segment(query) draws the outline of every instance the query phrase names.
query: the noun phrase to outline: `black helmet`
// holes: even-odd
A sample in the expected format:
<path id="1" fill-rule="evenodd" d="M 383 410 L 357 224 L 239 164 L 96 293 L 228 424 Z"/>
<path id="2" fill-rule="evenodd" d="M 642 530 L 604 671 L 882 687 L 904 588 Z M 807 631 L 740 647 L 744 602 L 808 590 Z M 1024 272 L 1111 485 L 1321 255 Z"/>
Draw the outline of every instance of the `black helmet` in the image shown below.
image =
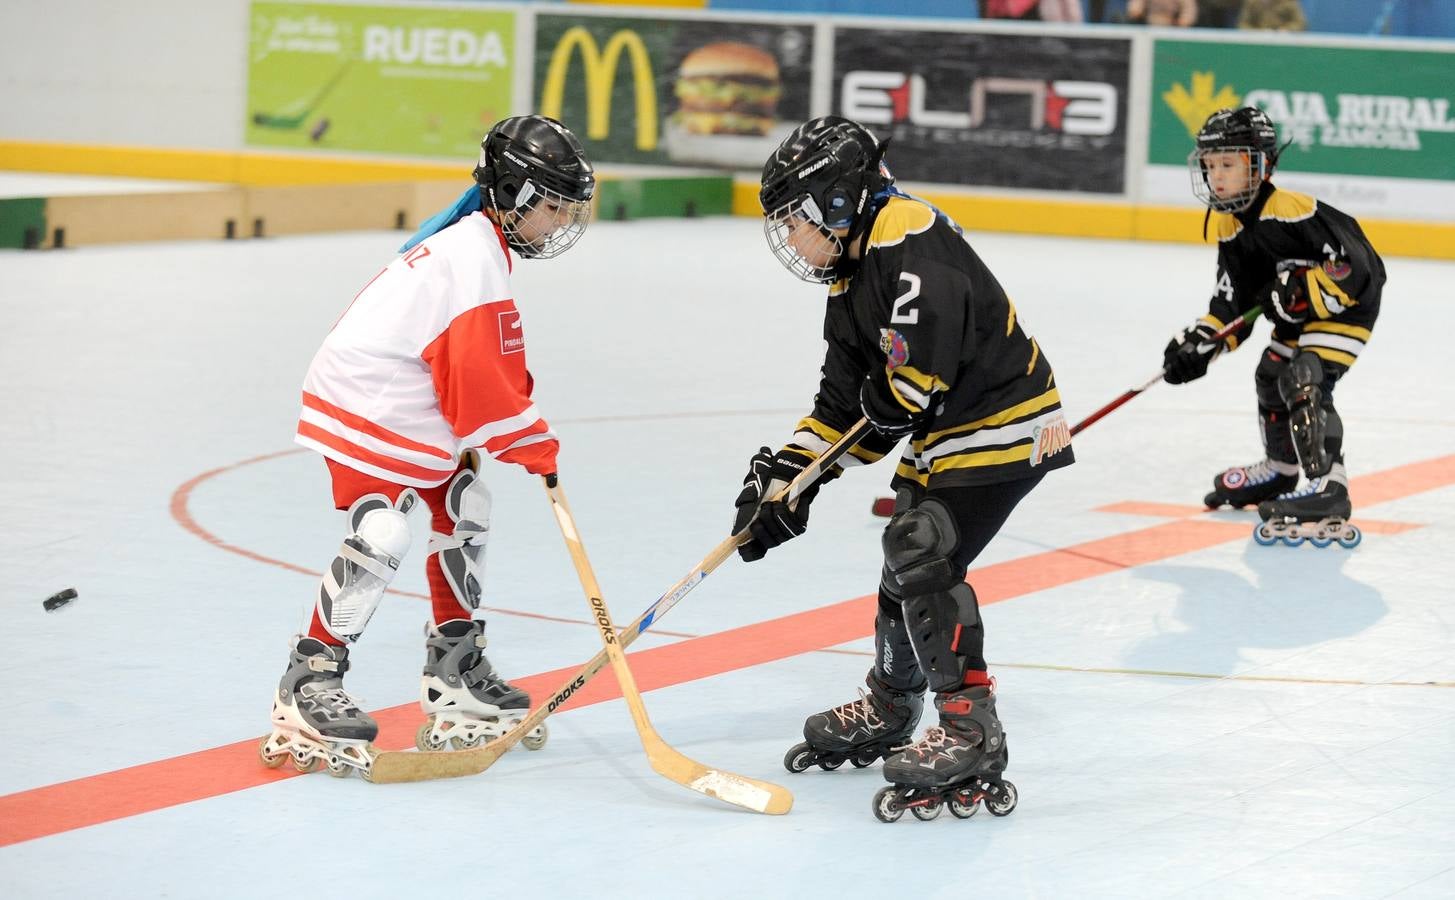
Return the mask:
<path id="1" fill-rule="evenodd" d="M 1244 107 L 1237 109 L 1223 109 L 1211 114 L 1196 135 L 1196 146 L 1188 160 L 1194 194 L 1212 209 L 1227 212 L 1239 212 L 1251 206 L 1262 184 L 1272 173 L 1280 153 L 1275 125 L 1264 111 L 1255 107 Z M 1209 182 L 1209 158 L 1216 154 L 1231 153 L 1238 154 L 1239 171 L 1246 174 L 1246 182 L 1239 190 L 1227 191 L 1220 195 Z"/>
<path id="2" fill-rule="evenodd" d="M 885 147 L 864 126 L 839 116 L 825 116 L 808 121 L 787 136 L 763 166 L 760 200 L 765 216 L 765 234 L 775 257 L 803 280 L 822 282 L 834 281 L 843 248 L 859 236 L 872 220 L 872 196 L 894 181 L 881 164 Z M 811 224 L 820 232 L 821 246 L 811 247 L 805 257 L 802 236 L 789 243 L 790 236 Z"/>
<path id="3" fill-rule="evenodd" d="M 505 119 L 494 126 L 482 141 L 479 162 L 474 172 L 484 207 L 495 211 L 503 232 L 513 249 L 525 257 L 550 258 L 564 252 L 578 240 L 587 224 L 596 178 L 579 140 L 561 123 L 545 116 L 529 115 Z M 545 202 L 552 205 L 553 218 L 537 224 L 528 213 Z"/>

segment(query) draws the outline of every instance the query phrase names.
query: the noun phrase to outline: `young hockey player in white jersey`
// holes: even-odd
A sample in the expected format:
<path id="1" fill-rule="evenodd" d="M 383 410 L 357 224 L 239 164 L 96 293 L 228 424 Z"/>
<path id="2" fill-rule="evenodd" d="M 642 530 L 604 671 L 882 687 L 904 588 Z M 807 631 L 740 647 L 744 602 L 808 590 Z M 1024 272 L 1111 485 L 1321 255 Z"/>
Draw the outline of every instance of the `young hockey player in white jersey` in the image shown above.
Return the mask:
<path id="1" fill-rule="evenodd" d="M 530 698 L 497 675 L 485 656 L 484 622 L 478 615 L 491 500 L 478 468 L 483 454 L 542 476 L 556 472 L 557 438 L 532 402 L 522 323 L 509 282 L 513 256 L 542 259 L 558 256 L 579 240 L 587 223 L 596 177 L 576 137 L 556 120 L 534 115 L 504 119 L 485 135 L 473 185 L 457 203 L 424 224 L 403 253 L 366 284 L 330 332 L 307 372 L 296 441 L 324 455 L 337 508 L 346 511 L 346 538 L 323 578 L 304 633 L 296 638 L 273 700 L 272 731 L 259 748 L 264 764 L 275 767 L 290 757 L 299 771 L 311 771 L 322 761 L 334 775 L 369 774 L 377 725 L 344 690 L 342 680 L 349 667 L 349 645 L 358 640 L 412 542 L 406 512 L 423 501 L 432 516 L 425 563 L 433 616 L 426 634 L 421 702 L 428 719 L 416 738 L 423 749 L 472 746 L 501 734 L 528 711 Z M 527 746 L 540 746 L 544 732 L 526 738 Z"/>
<path id="2" fill-rule="evenodd" d="M 995 536 L 1018 504 L 1048 472 L 1074 462 L 1053 370 L 1035 339 L 1024 329 L 1008 296 L 953 221 L 933 207 L 896 189 L 882 159 L 885 147 L 860 124 L 830 115 L 809 121 L 786 138 L 764 166 L 761 194 L 766 238 L 776 257 L 800 279 L 829 285 L 823 332 L 827 350 L 812 410 L 778 452 L 764 446 L 754 455 L 737 504 L 734 534 L 748 527 L 752 538 L 738 550 L 749 562 L 805 530 L 817 484 L 790 505 L 769 499 L 863 416 L 876 429 L 843 459 L 845 465 L 874 462 L 909 438 L 893 479 L 895 511 L 882 536 L 884 559 L 875 629 L 876 658 L 859 699 L 808 717 L 802 743 L 790 749 L 784 763 L 792 771 L 869 764 L 885 756 L 884 777 L 893 784 L 875 797 L 875 814 L 889 822 L 908 809 L 927 819 L 947 805 L 958 815 L 970 815 L 982 801 L 999 816 L 1016 806 L 1015 786 L 1002 778 L 1009 757 L 984 654 L 984 630 L 974 589 L 964 580 L 969 565 Z M 939 723 L 911 743 L 928 688 L 933 694 Z"/>
<path id="3" fill-rule="evenodd" d="M 1384 264 L 1352 217 L 1309 196 L 1275 187 L 1271 179 L 1279 154 L 1275 125 L 1261 109 L 1249 107 L 1217 111 L 1201 127 L 1189 163 L 1194 194 L 1209 206 L 1209 223 L 1219 242 L 1217 281 L 1207 314 L 1171 340 L 1164 350 L 1165 379 L 1174 385 L 1201 378 L 1214 356 L 1237 347 L 1253 331 L 1250 323 L 1219 343 L 1207 338 L 1259 303 L 1274 321 L 1273 335 L 1256 369 L 1254 378 L 1265 459 L 1251 465 L 1229 468 L 1216 476 L 1205 503 L 1210 507 L 1256 505 L 1264 522 L 1254 534 L 1260 543 L 1301 543 L 1306 537 L 1322 547 L 1337 539 L 1348 547 L 1359 541 L 1359 531 L 1347 521 L 1352 511 L 1342 450 L 1343 424 L 1333 402 L 1333 390 L 1367 343 L 1378 315 L 1385 276 Z M 1296 492 L 1300 470 L 1310 480 Z"/>

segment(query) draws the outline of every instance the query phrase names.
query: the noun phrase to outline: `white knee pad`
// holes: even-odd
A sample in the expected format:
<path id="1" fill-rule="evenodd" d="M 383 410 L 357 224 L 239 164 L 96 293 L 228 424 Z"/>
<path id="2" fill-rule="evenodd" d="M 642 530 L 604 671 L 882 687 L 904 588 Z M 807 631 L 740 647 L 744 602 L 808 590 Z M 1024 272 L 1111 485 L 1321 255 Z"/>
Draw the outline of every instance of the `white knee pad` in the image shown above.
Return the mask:
<path id="1" fill-rule="evenodd" d="M 410 546 L 411 534 L 406 516 L 382 494 L 371 494 L 357 500 L 348 510 L 348 519 L 354 530 L 344 541 L 338 554 L 323 577 L 317 602 L 319 617 L 331 635 L 347 643 L 356 642 L 372 616 Z"/>
<path id="2" fill-rule="evenodd" d="M 481 602 L 481 588 L 492 501 L 490 492 L 484 483 L 472 469 L 467 468 L 457 473 L 451 481 L 445 496 L 446 511 L 454 524 L 452 533 L 447 535 L 436 532 L 431 533 L 428 553 L 439 555 L 439 563 L 446 580 L 463 608 L 473 611 L 479 609 Z"/>

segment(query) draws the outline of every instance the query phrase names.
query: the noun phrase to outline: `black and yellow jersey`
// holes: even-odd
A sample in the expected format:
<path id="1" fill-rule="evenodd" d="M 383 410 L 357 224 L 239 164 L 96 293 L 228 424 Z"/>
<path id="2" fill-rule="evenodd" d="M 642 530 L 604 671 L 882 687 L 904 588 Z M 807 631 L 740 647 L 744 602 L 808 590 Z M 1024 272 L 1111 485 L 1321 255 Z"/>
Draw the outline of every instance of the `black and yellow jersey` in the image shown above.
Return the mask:
<path id="1" fill-rule="evenodd" d="M 1314 315 L 1301 326 L 1279 323 L 1274 329 L 1274 342 L 1288 349 L 1302 346 L 1328 361 L 1348 367 L 1369 337 L 1378 312 L 1381 293 L 1386 277 L 1383 263 L 1354 218 L 1307 195 L 1277 188 L 1265 181 L 1256 200 L 1245 213 L 1214 213 L 1209 220 L 1210 231 L 1219 240 L 1217 283 L 1204 321 L 1220 329 L 1256 304 L 1267 306 L 1267 294 L 1282 265 L 1300 268 Z M 1251 331 L 1251 324 L 1226 341 L 1233 350 Z"/>
<path id="2" fill-rule="evenodd" d="M 894 484 L 914 483 L 930 488 L 1012 481 L 1073 463 L 1070 436 L 1051 366 L 1034 338 L 1027 333 L 1009 297 L 951 220 L 925 202 L 894 191 L 881 206 L 865 240 L 863 256 L 854 273 L 830 286 L 823 329 L 827 349 L 812 413 L 801 421 L 787 451 L 815 457 L 861 417 L 860 390 L 873 366 L 886 369 L 889 400 L 922 420 L 906 447 L 896 471 Z M 874 462 L 890 452 L 897 442 L 874 432 L 851 453 L 845 464 Z"/>

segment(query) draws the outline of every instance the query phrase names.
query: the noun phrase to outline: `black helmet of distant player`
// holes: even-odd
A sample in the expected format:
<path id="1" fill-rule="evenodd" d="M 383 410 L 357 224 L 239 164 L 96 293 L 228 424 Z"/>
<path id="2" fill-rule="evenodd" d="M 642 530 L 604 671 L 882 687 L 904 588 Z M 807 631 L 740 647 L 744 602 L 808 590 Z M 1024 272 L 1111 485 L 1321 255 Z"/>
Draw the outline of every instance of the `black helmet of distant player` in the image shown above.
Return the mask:
<path id="1" fill-rule="evenodd" d="M 496 124 L 482 141 L 479 162 L 473 174 L 481 192 L 483 207 L 494 212 L 494 216 L 511 247 L 524 258 L 552 258 L 565 252 L 580 238 L 588 222 L 595 181 L 594 171 L 575 135 L 557 120 L 538 115 L 507 118 Z"/>
<path id="2" fill-rule="evenodd" d="M 846 249 L 866 231 L 874 219 L 874 196 L 894 181 L 882 164 L 885 146 L 861 125 L 839 116 L 826 116 L 807 121 L 784 139 L 764 165 L 760 201 L 765 215 L 764 230 L 769 247 L 780 262 L 798 277 L 809 282 L 830 283 L 847 273 Z"/>
<path id="3" fill-rule="evenodd" d="M 1212 210 L 1231 213 L 1243 212 L 1252 205 L 1262 185 L 1272 174 L 1280 153 L 1274 124 L 1265 112 L 1255 107 L 1245 107 L 1237 109 L 1223 109 L 1211 114 L 1196 135 L 1196 145 L 1188 159 L 1193 194 Z M 1233 165 L 1236 190 L 1224 185 L 1221 193 L 1214 189 L 1211 169 L 1226 168 Z"/>

